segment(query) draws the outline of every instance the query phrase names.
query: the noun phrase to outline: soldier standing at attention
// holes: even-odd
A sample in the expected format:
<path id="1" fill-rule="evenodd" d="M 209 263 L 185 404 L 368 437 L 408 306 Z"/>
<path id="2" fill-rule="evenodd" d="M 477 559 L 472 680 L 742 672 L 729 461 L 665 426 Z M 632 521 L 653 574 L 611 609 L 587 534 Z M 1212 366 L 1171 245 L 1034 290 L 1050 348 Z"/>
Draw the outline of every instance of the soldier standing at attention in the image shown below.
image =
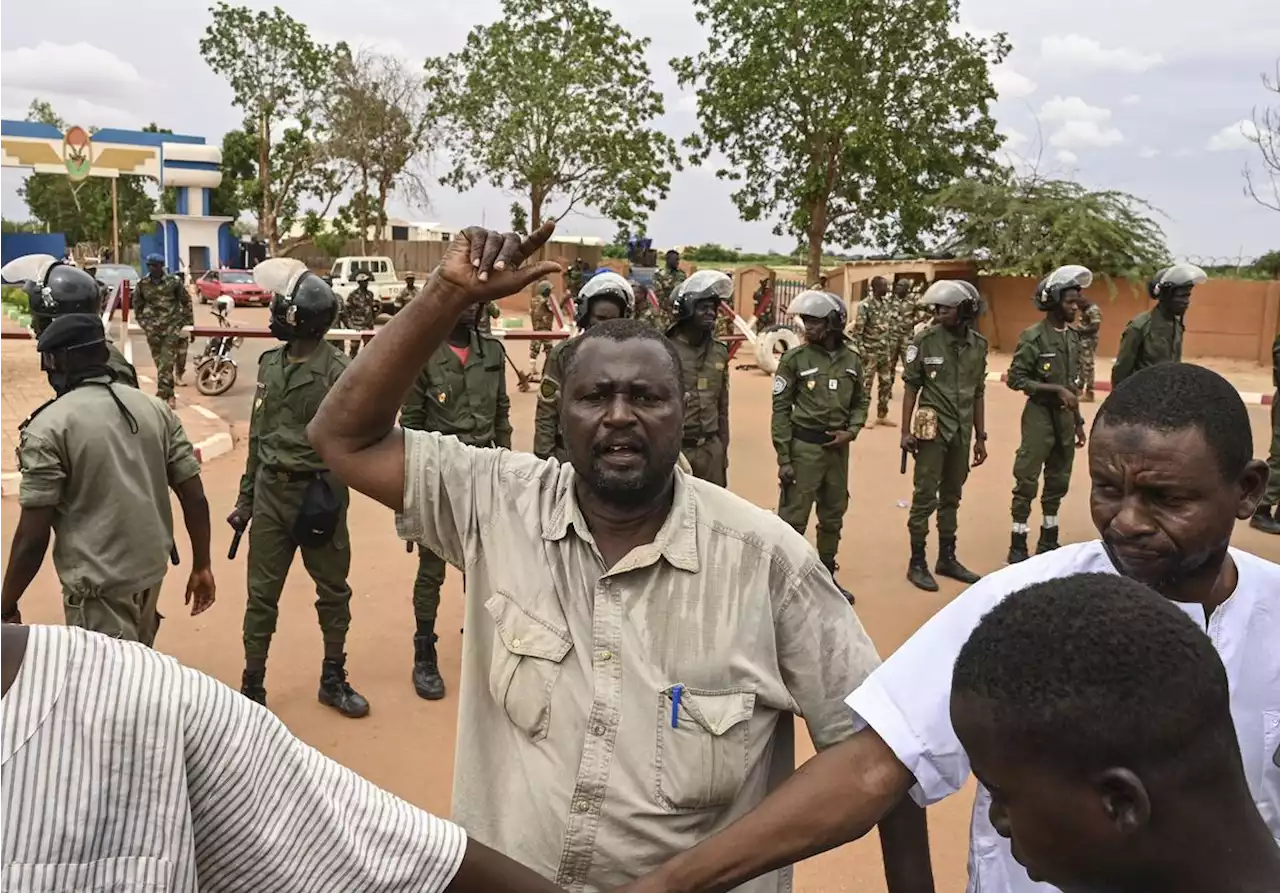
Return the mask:
<path id="1" fill-rule="evenodd" d="M 659 331 L 666 332 L 674 322 L 672 302 L 675 290 L 687 278 L 687 274 L 680 268 L 680 253 L 674 248 L 665 253 L 664 266 L 654 273 L 652 288 L 658 307 L 653 322 Z"/>
<path id="2" fill-rule="evenodd" d="M 418 295 L 419 289 L 416 285 L 416 278 L 414 273 L 406 273 L 404 279 L 405 285 L 397 294 L 395 298 L 395 302 L 398 309 L 402 309 L 406 305 Z"/>
<path id="3" fill-rule="evenodd" d="M 772 438 L 778 461 L 780 488 L 779 516 L 803 536 L 812 506 L 817 505 L 816 547 L 820 559 L 835 582 L 836 558 L 848 502 L 849 448 L 866 422 L 870 396 L 862 381 L 863 364 L 843 333 L 848 317 L 843 302 L 830 293 L 807 290 L 792 300 L 787 312 L 801 318 L 807 343 L 782 355 L 772 386 Z M 836 582 L 844 597 L 853 605 L 854 595 Z"/>
<path id="4" fill-rule="evenodd" d="M 0 274 L 8 281 L 23 281 L 23 288 L 27 295 L 32 329 L 37 336 L 59 316 L 74 313 L 88 313 L 100 316 L 102 312 L 102 292 L 95 279 L 92 288 L 87 273 L 46 254 L 34 254 L 15 259 L 5 266 Z M 116 381 L 134 388 L 138 387 L 137 371 L 109 339 L 105 344 L 108 352 L 107 366 Z"/>
<path id="5" fill-rule="evenodd" d="M 674 289 L 672 309 L 675 321 L 666 332 L 681 360 L 685 407 L 682 451 L 695 476 L 723 487 L 727 486 L 727 473 L 729 438 L 729 378 L 727 346 L 713 337 L 720 302 L 731 299 L 733 289 L 732 282 L 726 274 L 716 271 L 701 271 L 682 281 Z"/>
<path id="6" fill-rule="evenodd" d="M 1265 533 L 1280 535 L 1280 512 L 1273 516 L 1273 509 L 1280 504 L 1280 334 L 1277 335 L 1273 343 L 1273 382 L 1275 390 L 1271 407 L 1271 416 L 1272 430 L 1268 461 L 1270 476 L 1263 500 L 1255 511 L 1250 521 L 1250 526 Z"/>
<path id="7" fill-rule="evenodd" d="M 534 331 L 551 331 L 555 318 L 550 303 L 553 299 L 551 283 L 545 280 L 535 285 L 530 298 L 530 314 L 531 326 Z M 539 379 L 537 360 L 540 353 L 545 353 L 548 357 L 553 346 L 551 342 L 534 339 L 530 341 L 531 379 L 535 381 Z"/>
<path id="8" fill-rule="evenodd" d="M 355 277 L 357 286 L 347 297 L 342 315 L 345 328 L 361 331 L 372 331 L 375 327 L 378 308 L 378 300 L 369 287 L 373 275 L 366 271 L 359 271 Z M 363 339 L 357 338 L 352 340 L 349 347 L 350 357 L 354 359 L 358 355 Z"/>
<path id="9" fill-rule="evenodd" d="M 867 393 L 869 402 L 874 377 L 879 377 L 876 424 L 888 424 L 888 414 L 897 359 L 893 355 L 896 346 L 901 339 L 902 315 L 896 295 L 890 297 L 888 283 L 884 277 L 876 276 L 871 281 L 871 296 L 860 303 L 851 334 L 852 344 L 862 357 L 864 373 L 862 384 Z"/>
<path id="10" fill-rule="evenodd" d="M 1076 303 L 1083 289 L 1092 284 L 1092 272 L 1081 265 L 1066 265 L 1055 270 L 1038 285 L 1032 300 L 1046 318 L 1022 332 L 1007 374 L 1007 387 L 1028 395 L 1021 417 L 1021 439 L 1015 458 L 1011 541 L 1007 558 L 1009 565 L 1028 559 L 1028 521 L 1042 469 L 1045 481 L 1041 502 L 1043 521 L 1035 554 L 1051 551 L 1059 547 L 1058 509 L 1069 488 L 1075 450 L 1085 445 L 1084 421 L 1078 407 L 1081 388 L 1082 350 L 1078 333 L 1070 325 L 1076 314 Z"/>
<path id="11" fill-rule="evenodd" d="M 180 327 L 185 323 L 186 309 L 189 299 L 176 278 L 165 273 L 164 259 L 158 254 L 151 254 L 146 259 L 148 274 L 137 283 L 133 301 L 133 308 L 146 337 L 148 347 L 157 370 L 157 396 L 174 406 L 174 371 L 178 360 L 179 342 L 184 336 Z"/>
<path id="12" fill-rule="evenodd" d="M 66 624 L 153 646 L 161 618 L 156 606 L 174 544 L 169 489 L 177 493 L 191 541 L 192 569 L 184 594 L 195 615 L 214 603 L 215 587 L 210 560 L 208 506 L 201 482 L 199 463 L 177 417 L 163 401 L 115 382 L 107 364 L 106 336 L 100 317 L 93 314 L 67 314 L 47 325 L 36 342 L 42 365 L 57 396 L 36 410 L 20 427 L 18 461 L 22 476 L 19 494 L 20 513 L 3 582 L 0 617 L 5 623 L 21 622 L 17 603 L 41 566 L 52 532 L 54 539 L 54 564 L 61 583 Z M 78 271 L 94 295 L 98 290 L 88 275 Z"/>
<path id="13" fill-rule="evenodd" d="M 511 449 L 510 401 L 507 393 L 504 347 L 498 340 L 478 335 L 476 325 L 485 307 L 473 304 L 462 313 L 445 341 L 419 373 L 403 405 L 400 422 L 403 428 L 452 435 L 468 446 Z M 431 550 L 418 545 L 419 568 L 414 583 L 413 606 L 416 625 L 412 679 L 416 693 L 424 699 L 437 700 L 445 696 L 445 685 L 438 668 L 435 623 L 446 573 L 446 560 Z"/>
<path id="14" fill-rule="evenodd" d="M 552 346 L 546 360 L 535 413 L 534 454 L 542 459 L 555 458 L 562 463 L 568 461 L 560 423 L 561 386 L 563 379 L 561 357 L 568 339 L 564 339 Z M 617 273 L 605 273 L 593 278 L 579 293 L 575 317 L 577 328 L 583 332 L 598 323 L 613 319 L 632 317 L 635 309 L 635 296 L 631 285 Z"/>
<path id="15" fill-rule="evenodd" d="M 1073 327 L 1080 337 L 1081 349 L 1081 376 L 1083 388 L 1082 402 L 1095 402 L 1095 366 L 1102 315 L 1099 305 L 1082 292 L 1076 300 L 1077 311 L 1076 320 Z"/>
<path id="16" fill-rule="evenodd" d="M 1155 308 L 1143 312 L 1129 322 L 1122 335 L 1120 345 L 1111 374 L 1111 381 L 1113 389 L 1135 372 L 1159 363 L 1181 361 L 1186 311 L 1190 308 L 1192 289 L 1208 279 L 1203 269 L 1191 264 L 1181 263 L 1160 271 L 1148 284 L 1149 295 L 1157 302 Z"/>
<path id="17" fill-rule="evenodd" d="M 975 286 L 960 280 L 942 280 L 932 283 L 919 302 L 934 308 L 936 321 L 915 336 L 905 355 L 901 448 L 915 456 L 913 497 L 908 518 L 911 549 L 907 578 L 916 587 L 926 591 L 938 591 L 938 584 L 927 568 L 926 549 L 929 518 L 936 512 L 940 548 L 934 572 L 971 585 L 981 577 L 964 567 L 956 557 L 958 509 L 969 471 L 970 433 L 974 467 L 981 465 L 987 458 L 984 398 L 988 342 L 974 327 L 983 302 Z"/>
<path id="18" fill-rule="evenodd" d="M 345 642 L 350 621 L 351 591 L 347 582 L 351 556 L 347 525 L 348 491 L 324 466 L 307 437 L 306 426 L 349 362 L 341 351 L 323 338 L 338 316 L 340 302 L 329 285 L 294 258 L 274 258 L 260 262 L 253 271 L 256 282 L 272 291 L 270 330 L 286 344 L 263 353 L 259 363 L 257 390 L 251 417 L 247 461 L 236 506 L 227 521 L 238 532 L 249 526 L 247 601 L 243 627 L 245 662 L 241 693 L 259 703 L 266 704 L 265 673 L 270 642 L 276 628 L 280 595 L 296 551 L 301 550 L 304 567 L 316 586 L 316 608 L 325 645 L 318 700 L 348 717 L 363 717 L 370 711 L 368 702 L 348 684 L 345 666 Z"/>

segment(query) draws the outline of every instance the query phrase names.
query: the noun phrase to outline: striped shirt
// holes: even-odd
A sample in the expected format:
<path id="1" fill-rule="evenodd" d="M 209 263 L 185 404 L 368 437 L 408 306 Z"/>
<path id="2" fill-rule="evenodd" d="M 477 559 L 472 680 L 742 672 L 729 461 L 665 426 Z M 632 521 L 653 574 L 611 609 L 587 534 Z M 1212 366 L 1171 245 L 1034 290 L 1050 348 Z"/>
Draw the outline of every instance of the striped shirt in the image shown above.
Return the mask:
<path id="1" fill-rule="evenodd" d="M 273 714 L 217 681 L 146 647 L 75 628 L 32 626 L 20 672 L 0 704 L 0 781 L 3 791 L 3 863 L 0 886 L 4 891 L 147 890 L 212 893 L 227 891 L 441 891 L 451 882 L 465 854 L 466 838 L 460 827 L 411 806 L 296 739 Z"/>

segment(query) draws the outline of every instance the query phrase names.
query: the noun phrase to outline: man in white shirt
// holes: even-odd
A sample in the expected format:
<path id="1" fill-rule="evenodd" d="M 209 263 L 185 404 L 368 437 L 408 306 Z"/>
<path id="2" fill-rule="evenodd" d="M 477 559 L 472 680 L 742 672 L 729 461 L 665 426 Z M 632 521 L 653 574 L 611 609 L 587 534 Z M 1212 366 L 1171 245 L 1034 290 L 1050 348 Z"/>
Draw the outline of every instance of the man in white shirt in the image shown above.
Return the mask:
<path id="1" fill-rule="evenodd" d="M 463 829 L 392 796 L 293 737 L 275 715 L 222 684 L 144 646 L 76 628 L 4 624 L 0 629 L 0 717 L 0 797 L 3 801 L 1 887 L 7 893 L 83 890 L 152 890 L 185 893 L 230 891 L 408 893 L 506 890 L 554 893 L 558 888 L 500 854 L 468 839 Z"/>
<path id="2" fill-rule="evenodd" d="M 1075 891 L 1098 893 L 1257 893 L 1280 890 L 1280 849 L 1260 816 L 1248 786 L 1232 719 L 1227 675 L 1211 641 L 1174 603 L 1135 581 L 1113 574 L 1077 574 L 1028 586 L 1004 599 L 985 615 L 962 648 L 954 666 L 950 713 L 973 770 L 992 797 L 990 819 L 1030 876 Z"/>
<path id="3" fill-rule="evenodd" d="M 1273 760 L 1280 734 L 1280 566 L 1228 546 L 1236 521 L 1249 518 L 1262 498 L 1268 477 L 1264 463 L 1253 460 L 1248 412 L 1235 389 L 1217 374 L 1197 366 L 1169 363 L 1143 370 L 1121 384 L 1098 411 L 1089 448 L 1092 516 L 1103 539 L 1061 548 L 984 577 L 932 618 L 847 699 L 861 731 L 806 763 L 788 782 L 735 825 L 676 858 L 629 889 L 637 892 L 727 890 L 759 873 L 818 853 L 864 835 L 907 791 L 922 806 L 960 791 L 970 772 L 969 758 L 952 727 L 949 707 L 952 669 L 957 654 L 983 615 L 1010 593 L 1036 582 L 1081 572 L 1120 573 L 1153 587 L 1206 630 L 1226 668 L 1231 691 L 1231 710 L 1249 789 L 1270 832 L 1280 840 L 1280 769 Z M 1046 893 L 1054 888 L 1032 882 L 990 823 L 988 792 L 979 786 L 971 832 L 969 892 Z"/>

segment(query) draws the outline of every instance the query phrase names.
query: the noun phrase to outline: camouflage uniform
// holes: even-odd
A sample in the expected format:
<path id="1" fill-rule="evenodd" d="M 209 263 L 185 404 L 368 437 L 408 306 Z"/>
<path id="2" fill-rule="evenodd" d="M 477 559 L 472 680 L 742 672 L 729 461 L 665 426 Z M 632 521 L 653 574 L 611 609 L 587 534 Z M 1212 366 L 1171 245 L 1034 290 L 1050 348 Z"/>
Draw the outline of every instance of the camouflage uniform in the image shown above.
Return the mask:
<path id="1" fill-rule="evenodd" d="M 1097 304 L 1091 302 L 1083 308 L 1081 314 L 1074 328 L 1080 336 L 1081 353 L 1080 374 L 1085 394 L 1091 399 L 1093 395 L 1095 376 L 1095 362 L 1102 316 L 1101 310 Z"/>
<path id="2" fill-rule="evenodd" d="M 910 336 L 906 314 L 907 302 L 890 293 L 861 301 L 850 336 L 853 344 L 861 356 L 865 372 L 861 384 L 869 399 L 874 377 L 879 379 L 877 397 L 877 422 L 887 419 L 898 358 L 906 351 L 904 343 Z"/>
<path id="3" fill-rule="evenodd" d="M 555 320 L 555 316 L 549 302 L 555 299 L 548 283 L 539 283 L 535 288 L 530 299 L 530 310 L 531 326 L 534 331 L 552 331 Z M 536 362 L 540 353 L 550 354 L 552 342 L 534 339 L 530 343 L 530 358 L 533 365 L 533 372 L 537 372 Z"/>
<path id="4" fill-rule="evenodd" d="M 420 291 L 419 287 L 415 285 L 411 286 L 406 285 L 395 297 L 395 302 L 398 308 L 402 309 L 405 306 L 412 300 L 417 297 Z"/>
<path id="5" fill-rule="evenodd" d="M 687 278 L 687 274 L 679 268 L 672 268 L 664 266 L 654 274 L 652 290 L 657 301 L 658 308 L 655 313 L 647 302 L 643 302 L 643 308 L 648 314 L 649 320 L 659 331 L 664 332 L 673 324 L 672 303 L 672 295 L 677 286 Z M 644 318 L 641 313 L 641 302 L 638 301 L 637 318 Z"/>
<path id="6" fill-rule="evenodd" d="M 347 328 L 362 331 L 374 329 L 378 307 L 378 300 L 371 290 L 362 285 L 358 287 L 347 296 L 342 313 L 343 324 Z M 363 342 L 357 338 L 350 343 L 350 356 L 355 359 Z"/>
<path id="7" fill-rule="evenodd" d="M 190 299 L 175 276 L 165 275 L 158 280 L 145 276 L 136 286 L 133 305 L 138 321 L 144 332 L 157 372 L 157 397 L 168 401 L 174 397 L 174 372 L 179 357 L 179 342 L 185 338 L 181 328 L 192 315 Z"/>

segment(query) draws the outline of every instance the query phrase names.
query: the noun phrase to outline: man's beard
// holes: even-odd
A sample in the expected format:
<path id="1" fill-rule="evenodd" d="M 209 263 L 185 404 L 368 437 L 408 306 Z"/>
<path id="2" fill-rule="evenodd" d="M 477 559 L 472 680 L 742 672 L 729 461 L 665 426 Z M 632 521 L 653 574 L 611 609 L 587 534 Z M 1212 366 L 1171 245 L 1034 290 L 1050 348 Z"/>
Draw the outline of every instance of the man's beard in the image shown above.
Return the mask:
<path id="1" fill-rule="evenodd" d="M 1165 566 L 1157 568 L 1155 574 L 1130 573 L 1126 568 L 1122 558 L 1104 538 L 1103 544 L 1109 558 L 1115 568 L 1124 576 L 1142 583 L 1157 592 L 1168 597 L 1191 578 L 1195 577 L 1212 565 L 1220 568 L 1221 564 L 1229 546 L 1229 538 L 1208 549 L 1189 555 L 1178 553 L 1172 563 L 1159 562 Z"/>
<path id="2" fill-rule="evenodd" d="M 603 461 L 603 453 L 591 451 L 587 469 L 575 467 L 589 490 L 605 502 L 622 507 L 635 507 L 643 505 L 657 497 L 667 485 L 677 462 L 679 453 L 679 442 L 675 441 L 670 448 L 665 446 L 656 455 L 647 446 L 642 448 L 642 464 L 638 469 L 621 471 L 606 467 Z"/>

